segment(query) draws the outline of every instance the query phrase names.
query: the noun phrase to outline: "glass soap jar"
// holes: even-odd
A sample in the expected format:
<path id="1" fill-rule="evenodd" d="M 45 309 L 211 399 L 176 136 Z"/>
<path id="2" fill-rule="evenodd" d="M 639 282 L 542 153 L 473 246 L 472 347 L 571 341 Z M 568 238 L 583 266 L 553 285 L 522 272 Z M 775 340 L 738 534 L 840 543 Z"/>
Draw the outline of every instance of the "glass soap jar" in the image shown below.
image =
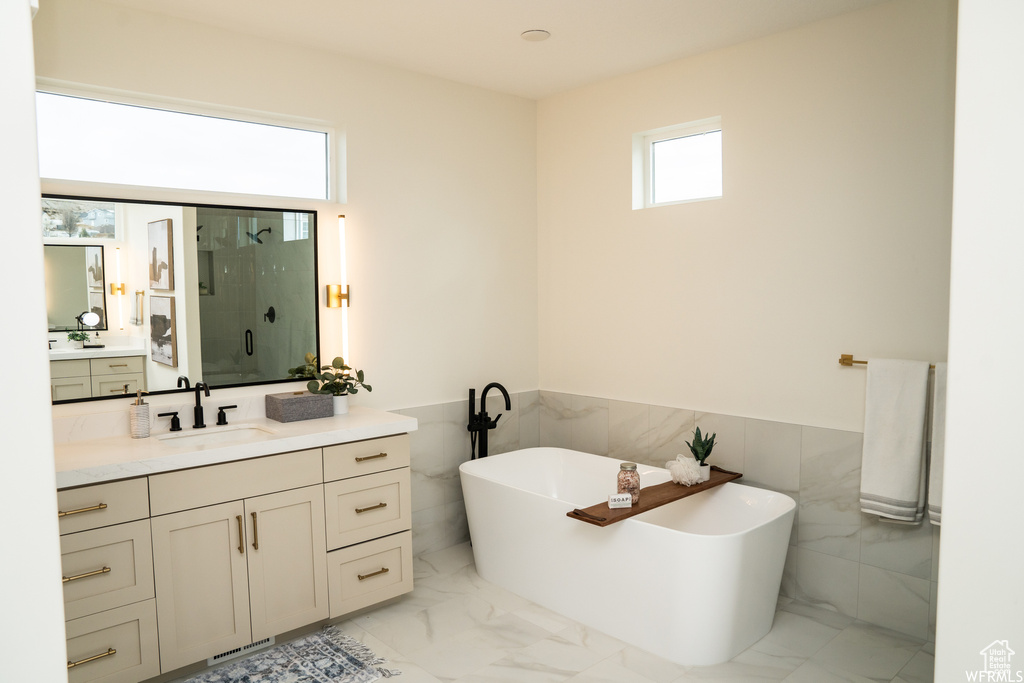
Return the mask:
<path id="1" fill-rule="evenodd" d="M 620 470 L 617 477 L 617 493 L 630 493 L 632 500 L 632 505 L 636 505 L 639 501 L 640 489 L 640 481 L 636 463 L 624 462 L 620 466 Z"/>

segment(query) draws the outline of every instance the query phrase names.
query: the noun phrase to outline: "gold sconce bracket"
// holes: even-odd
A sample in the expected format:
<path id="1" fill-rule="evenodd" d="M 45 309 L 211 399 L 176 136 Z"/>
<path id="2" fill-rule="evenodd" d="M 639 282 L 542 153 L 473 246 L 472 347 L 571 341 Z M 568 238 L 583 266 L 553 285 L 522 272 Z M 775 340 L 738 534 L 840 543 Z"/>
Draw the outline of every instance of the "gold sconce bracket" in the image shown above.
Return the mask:
<path id="1" fill-rule="evenodd" d="M 119 285 L 112 283 L 110 285 L 111 295 L 115 295 L 119 292 L 122 296 L 126 294 L 126 286 L 123 282 Z"/>
<path id="2" fill-rule="evenodd" d="M 331 284 L 326 286 L 327 308 L 338 308 L 342 306 L 342 301 L 344 301 L 346 306 L 351 306 L 351 301 L 350 288 L 347 284 L 342 292 L 342 285 Z"/>

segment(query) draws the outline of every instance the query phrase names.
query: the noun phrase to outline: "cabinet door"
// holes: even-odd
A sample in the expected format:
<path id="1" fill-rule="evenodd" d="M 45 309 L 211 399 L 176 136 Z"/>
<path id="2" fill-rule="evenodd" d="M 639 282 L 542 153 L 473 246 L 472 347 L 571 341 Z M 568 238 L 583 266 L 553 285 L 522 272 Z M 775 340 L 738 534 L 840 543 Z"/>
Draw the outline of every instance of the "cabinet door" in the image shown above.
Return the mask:
<path id="1" fill-rule="evenodd" d="M 247 499 L 245 505 L 248 539 L 247 553 L 251 603 L 252 640 L 257 641 L 329 617 L 323 488 L 321 484 Z"/>
<path id="2" fill-rule="evenodd" d="M 161 661 L 161 671 L 165 673 L 252 642 L 249 614 L 249 597 L 246 564 L 243 502 L 237 501 L 152 518 L 153 549 Z"/>

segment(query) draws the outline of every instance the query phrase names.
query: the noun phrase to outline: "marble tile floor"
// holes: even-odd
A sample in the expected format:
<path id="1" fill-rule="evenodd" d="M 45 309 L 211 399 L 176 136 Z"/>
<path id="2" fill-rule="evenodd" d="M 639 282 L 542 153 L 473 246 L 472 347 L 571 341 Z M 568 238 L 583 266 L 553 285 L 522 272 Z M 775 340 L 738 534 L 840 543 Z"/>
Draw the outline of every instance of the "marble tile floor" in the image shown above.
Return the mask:
<path id="1" fill-rule="evenodd" d="M 343 631 L 388 659 L 388 665 L 404 673 L 394 680 L 404 683 L 553 683 L 557 682 L 664 683 L 714 680 L 727 682 L 782 681 L 801 683 L 864 682 L 923 683 L 933 681 L 934 645 L 826 610 L 782 597 L 771 633 L 729 662 L 709 667 L 682 667 L 563 617 L 485 581 L 475 571 L 470 544 L 466 543 L 418 557 L 415 561 L 415 591 L 377 609 L 338 624 Z"/>

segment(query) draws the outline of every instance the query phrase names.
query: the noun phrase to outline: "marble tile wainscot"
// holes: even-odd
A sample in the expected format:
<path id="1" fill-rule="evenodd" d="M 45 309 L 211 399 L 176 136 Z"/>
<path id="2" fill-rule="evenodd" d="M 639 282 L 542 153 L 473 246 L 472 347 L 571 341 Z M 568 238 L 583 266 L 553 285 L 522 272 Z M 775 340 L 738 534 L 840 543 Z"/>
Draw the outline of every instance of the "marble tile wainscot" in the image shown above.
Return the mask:
<path id="1" fill-rule="evenodd" d="M 781 593 L 786 596 L 919 638 L 934 640 L 940 530 L 927 523 L 917 527 L 886 524 L 859 512 L 861 433 L 545 391 L 531 391 L 512 395 L 512 410 L 507 412 L 494 396 L 489 397 L 488 413 L 505 413 L 491 436 L 491 454 L 537 446 L 557 446 L 659 466 L 686 450 L 695 426 L 719 434 L 713 459 L 721 467 L 744 472 L 745 483 L 786 493 L 799 503 Z M 395 411 L 418 419 L 419 431 L 412 433 L 413 545 L 415 555 L 436 551 L 469 540 L 457 467 L 470 456 L 466 400 Z"/>

